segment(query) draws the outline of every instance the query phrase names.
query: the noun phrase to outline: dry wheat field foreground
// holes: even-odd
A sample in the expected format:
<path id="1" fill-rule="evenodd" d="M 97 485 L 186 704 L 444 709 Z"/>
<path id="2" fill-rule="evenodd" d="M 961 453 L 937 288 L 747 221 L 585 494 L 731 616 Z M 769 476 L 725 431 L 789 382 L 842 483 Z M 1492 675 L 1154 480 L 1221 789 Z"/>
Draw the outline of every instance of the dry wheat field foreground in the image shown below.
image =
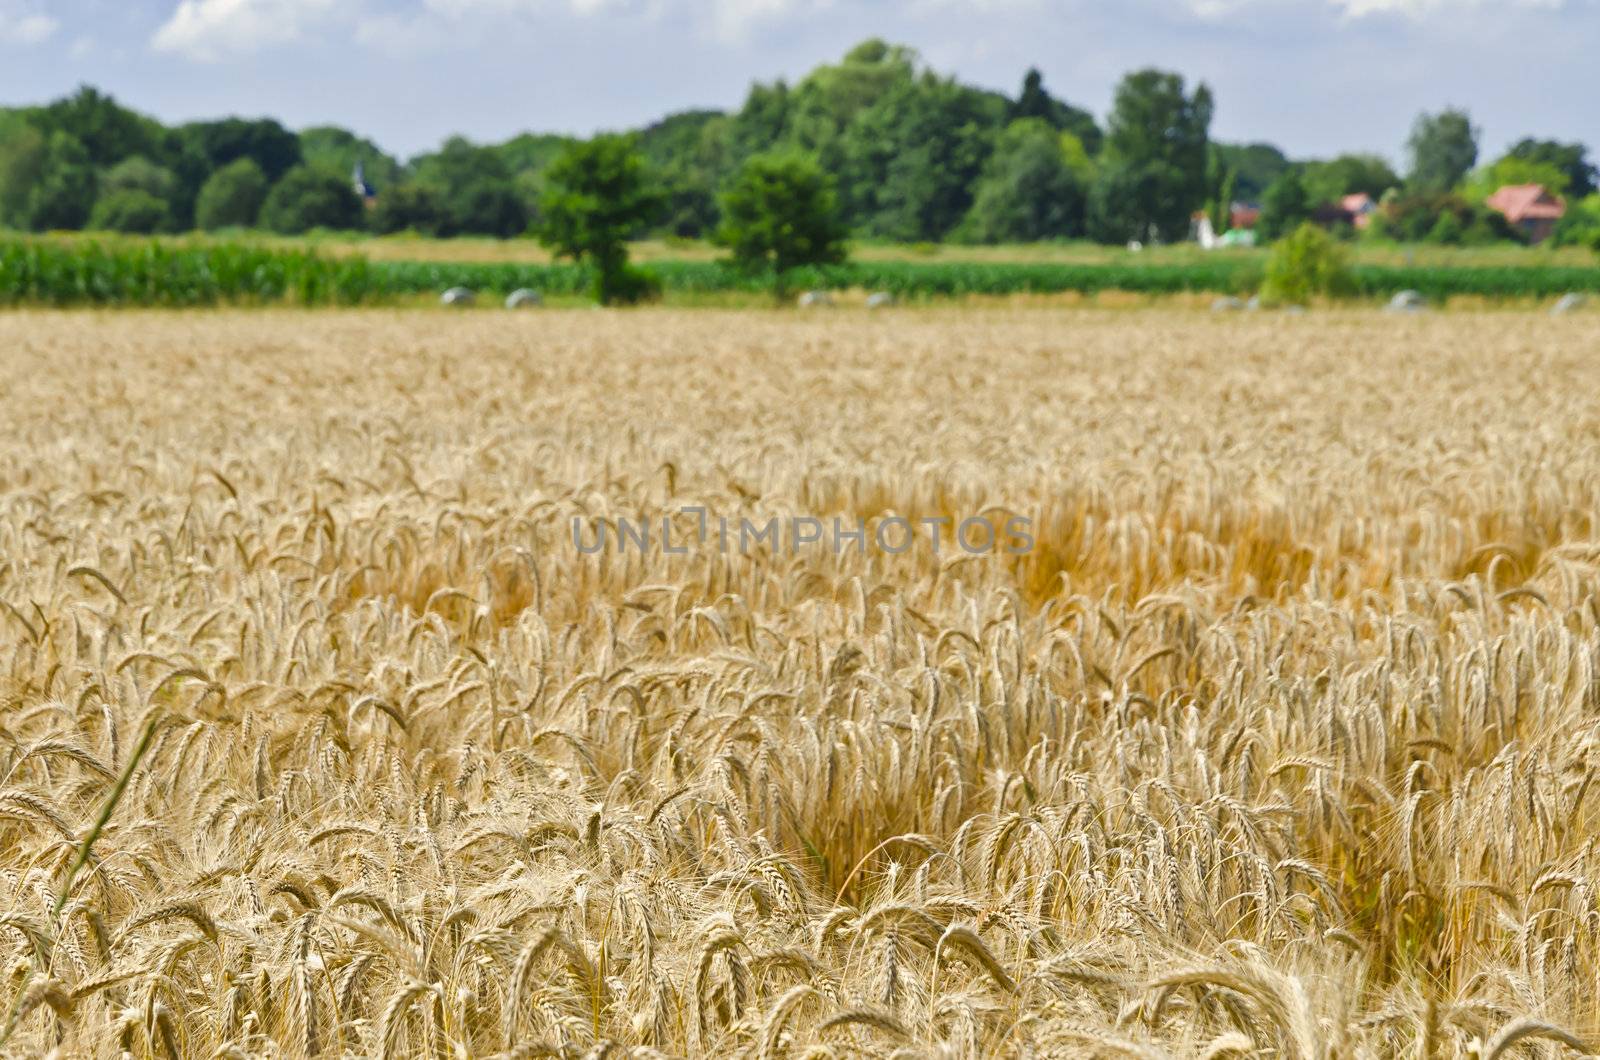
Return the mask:
<path id="1" fill-rule="evenodd" d="M 23 1057 L 941 1056 L 1556 1057 L 1600 1045 L 1600 314 L 1456 313 L 1398 319 L 1367 310 L 1222 318 L 1187 310 L 941 309 L 811 315 L 763 311 L 4 314 L 0 333 L 0 1054 Z M 580 549 L 571 528 L 646 517 L 688 526 L 690 507 L 733 519 L 1027 518 L 1035 542 L 1025 554 L 811 547 Z"/>

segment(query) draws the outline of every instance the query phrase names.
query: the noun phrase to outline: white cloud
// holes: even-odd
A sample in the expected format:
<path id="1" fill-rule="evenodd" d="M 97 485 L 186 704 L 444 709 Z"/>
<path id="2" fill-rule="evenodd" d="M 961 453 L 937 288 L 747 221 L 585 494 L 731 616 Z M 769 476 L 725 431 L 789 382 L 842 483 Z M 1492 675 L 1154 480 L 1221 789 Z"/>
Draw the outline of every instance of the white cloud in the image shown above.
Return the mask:
<path id="1" fill-rule="evenodd" d="M 423 0 L 423 6 L 433 14 L 464 20 L 489 15 L 550 14 L 565 13 L 581 17 L 623 17 L 639 19 L 658 19 L 681 12 L 720 38 L 740 39 L 758 25 L 817 13 L 835 8 L 835 0 Z M 908 5 L 923 1 L 905 0 Z"/>
<path id="2" fill-rule="evenodd" d="M 324 22 L 337 11 L 337 0 L 181 0 L 168 21 L 157 30 L 151 42 L 154 49 L 213 62 L 229 54 L 240 54 L 296 41 L 315 26 Z"/>
<path id="3" fill-rule="evenodd" d="M 1561 9 L 1567 5 L 1567 0 L 1291 0 L 1182 0 L 1183 6 L 1202 18 L 1221 18 L 1247 9 L 1272 5 L 1280 7 L 1315 7 L 1332 8 L 1351 18 L 1378 15 L 1397 15 L 1418 19 L 1431 15 L 1492 7 Z"/>
<path id="4" fill-rule="evenodd" d="M 1378 14 L 1399 14 L 1417 18 L 1431 14 L 1473 8 L 1500 7 L 1558 9 L 1564 6 L 1564 0 L 1331 0 L 1334 4 L 1351 17 Z"/>
<path id="5" fill-rule="evenodd" d="M 33 45 L 41 43 L 53 36 L 60 24 L 52 17 L 34 12 L 29 8 L 0 0 L 0 44 Z"/>

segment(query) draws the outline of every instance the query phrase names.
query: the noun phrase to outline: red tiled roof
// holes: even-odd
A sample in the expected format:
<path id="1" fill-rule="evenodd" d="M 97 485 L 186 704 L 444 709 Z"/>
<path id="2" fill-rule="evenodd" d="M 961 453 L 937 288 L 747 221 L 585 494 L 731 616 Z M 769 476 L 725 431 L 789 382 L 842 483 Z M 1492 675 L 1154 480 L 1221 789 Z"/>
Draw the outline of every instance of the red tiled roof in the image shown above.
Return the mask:
<path id="1" fill-rule="evenodd" d="M 1503 186 L 1486 200 L 1487 206 L 1504 214 L 1509 221 L 1516 223 L 1531 220 L 1557 220 L 1564 216 L 1566 208 L 1562 199 L 1549 195 L 1543 186 L 1536 184 Z"/>

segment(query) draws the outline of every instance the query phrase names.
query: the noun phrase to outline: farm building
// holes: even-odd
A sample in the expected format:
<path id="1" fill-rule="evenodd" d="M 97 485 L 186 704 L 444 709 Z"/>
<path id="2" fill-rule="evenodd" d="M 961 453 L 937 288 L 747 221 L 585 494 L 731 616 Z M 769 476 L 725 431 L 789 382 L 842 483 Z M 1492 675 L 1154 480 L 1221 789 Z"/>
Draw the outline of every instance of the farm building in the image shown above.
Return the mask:
<path id="1" fill-rule="evenodd" d="M 1370 195 L 1363 192 L 1343 196 L 1339 205 L 1350 217 L 1350 222 L 1357 230 L 1363 230 L 1370 226 L 1372 218 L 1378 208 L 1378 202 Z"/>
<path id="2" fill-rule="evenodd" d="M 1552 195 L 1543 186 L 1536 184 L 1502 186 L 1485 201 L 1488 206 L 1504 215 L 1509 222 L 1526 236 L 1531 243 L 1538 243 L 1549 237 L 1566 211 L 1566 203 L 1558 196 Z"/>

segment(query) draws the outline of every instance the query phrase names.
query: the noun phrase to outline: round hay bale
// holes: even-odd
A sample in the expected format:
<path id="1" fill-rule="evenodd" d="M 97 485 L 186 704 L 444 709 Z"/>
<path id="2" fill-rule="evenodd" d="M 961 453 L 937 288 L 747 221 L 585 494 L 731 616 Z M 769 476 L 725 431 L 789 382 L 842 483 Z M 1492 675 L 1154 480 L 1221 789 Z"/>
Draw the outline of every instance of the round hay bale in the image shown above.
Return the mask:
<path id="1" fill-rule="evenodd" d="M 468 307 L 473 305 L 476 300 L 476 292 L 464 287 L 453 287 L 443 293 L 440 300 L 443 306 Z"/>
<path id="2" fill-rule="evenodd" d="M 1414 313 L 1423 311 L 1428 308 L 1428 303 L 1421 293 L 1414 290 L 1404 290 L 1397 293 L 1392 297 L 1387 306 L 1387 312 Z"/>
<path id="3" fill-rule="evenodd" d="M 898 303 L 895 295 L 889 292 L 875 292 L 868 297 L 866 304 L 868 309 L 880 309 L 893 307 Z"/>
<path id="4" fill-rule="evenodd" d="M 508 295 L 505 302 L 505 307 L 510 310 L 515 310 L 527 308 L 536 308 L 542 305 L 542 297 L 540 293 L 528 288 L 520 288 Z"/>
<path id="5" fill-rule="evenodd" d="M 1574 292 L 1565 295 L 1554 305 L 1551 311 L 1553 315 L 1561 315 L 1577 311 L 1584 308 L 1588 301 L 1587 296 Z"/>
<path id="6" fill-rule="evenodd" d="M 833 300 L 830 294 L 825 291 L 814 290 L 803 293 L 799 298 L 798 303 L 801 308 L 828 308 L 833 306 Z"/>

